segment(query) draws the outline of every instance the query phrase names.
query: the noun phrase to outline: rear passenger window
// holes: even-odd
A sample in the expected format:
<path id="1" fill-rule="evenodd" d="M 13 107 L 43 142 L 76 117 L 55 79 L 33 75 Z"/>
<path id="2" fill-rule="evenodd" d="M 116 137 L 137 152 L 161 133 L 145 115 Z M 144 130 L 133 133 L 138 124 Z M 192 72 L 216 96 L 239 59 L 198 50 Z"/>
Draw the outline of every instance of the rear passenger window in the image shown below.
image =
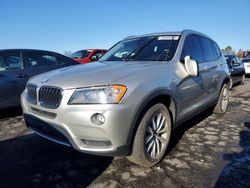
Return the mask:
<path id="1" fill-rule="evenodd" d="M 55 66 L 57 65 L 57 61 L 55 57 L 52 54 L 44 52 L 28 52 L 26 57 L 27 63 L 26 67 L 30 68 L 35 67 L 51 66 Z"/>
<path id="2" fill-rule="evenodd" d="M 198 63 L 202 63 L 203 61 L 202 51 L 199 39 L 197 35 L 190 35 L 188 36 L 187 36 L 185 41 L 182 53 L 182 59 L 184 59 L 186 55 L 187 56 L 189 55 L 192 59 L 196 60 Z"/>
<path id="3" fill-rule="evenodd" d="M 204 37 L 202 37 L 200 38 L 201 44 L 203 51 L 204 60 L 205 62 L 212 61 L 215 59 L 214 56 L 213 48 L 210 42 L 210 40 Z"/>

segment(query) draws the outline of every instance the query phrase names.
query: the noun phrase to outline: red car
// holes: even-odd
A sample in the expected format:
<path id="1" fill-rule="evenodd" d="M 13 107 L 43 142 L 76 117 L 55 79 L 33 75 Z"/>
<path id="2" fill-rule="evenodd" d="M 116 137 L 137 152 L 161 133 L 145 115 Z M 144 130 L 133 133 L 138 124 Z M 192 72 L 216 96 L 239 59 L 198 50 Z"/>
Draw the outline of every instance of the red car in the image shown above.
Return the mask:
<path id="1" fill-rule="evenodd" d="M 83 64 L 95 61 L 108 50 L 104 49 L 85 49 L 87 50 L 82 50 L 75 52 L 70 55 L 70 57 L 79 62 Z"/>

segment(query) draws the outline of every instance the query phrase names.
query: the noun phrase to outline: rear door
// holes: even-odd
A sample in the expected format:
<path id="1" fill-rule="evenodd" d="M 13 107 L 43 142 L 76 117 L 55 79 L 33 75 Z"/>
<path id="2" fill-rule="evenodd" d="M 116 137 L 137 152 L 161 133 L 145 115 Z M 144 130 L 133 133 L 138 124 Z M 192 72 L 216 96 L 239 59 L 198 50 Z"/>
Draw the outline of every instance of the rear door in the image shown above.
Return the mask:
<path id="1" fill-rule="evenodd" d="M 0 104 L 0 108 L 2 108 L 20 105 L 20 96 L 25 87 L 26 83 L 28 79 L 28 76 L 23 69 L 23 64 L 21 52 L 19 50 L 15 50 L 11 51 L 4 51 L 0 52 Z"/>
<path id="2" fill-rule="evenodd" d="M 204 99 L 206 103 L 214 102 L 217 98 L 217 89 L 219 80 L 219 76 L 218 67 L 220 63 L 219 57 L 215 54 L 213 43 L 214 42 L 207 38 L 206 37 L 200 36 L 200 41 L 203 53 L 204 61 L 200 66 L 200 72 L 202 72 L 204 80 L 204 85 L 206 92 L 207 95 L 205 99 Z"/>

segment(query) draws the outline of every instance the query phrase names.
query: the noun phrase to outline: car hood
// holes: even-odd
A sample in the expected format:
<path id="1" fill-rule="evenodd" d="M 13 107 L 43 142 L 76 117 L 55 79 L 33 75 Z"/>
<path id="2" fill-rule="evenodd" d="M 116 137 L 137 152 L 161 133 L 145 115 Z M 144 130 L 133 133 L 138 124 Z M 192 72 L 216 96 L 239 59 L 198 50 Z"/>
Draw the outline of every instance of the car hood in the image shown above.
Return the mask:
<path id="1" fill-rule="evenodd" d="M 136 62 L 136 63 L 125 61 L 127 62 L 104 62 L 106 63 L 99 62 L 77 65 L 63 68 L 54 70 L 49 72 L 32 77 L 29 81 L 29 83 L 33 83 L 39 86 L 44 85 L 48 85 L 60 87 L 64 89 L 76 88 L 92 86 L 108 85 L 109 84 L 115 83 L 115 81 L 126 77 L 127 76 L 147 69 L 153 65 L 152 63 L 140 63 Z"/>

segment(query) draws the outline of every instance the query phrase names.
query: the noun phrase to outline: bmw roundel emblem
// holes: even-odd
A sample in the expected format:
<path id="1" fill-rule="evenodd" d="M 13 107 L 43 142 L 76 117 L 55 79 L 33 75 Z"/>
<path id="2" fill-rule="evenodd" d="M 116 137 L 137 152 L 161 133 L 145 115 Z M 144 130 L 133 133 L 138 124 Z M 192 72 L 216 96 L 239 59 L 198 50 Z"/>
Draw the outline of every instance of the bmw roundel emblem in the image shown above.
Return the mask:
<path id="1" fill-rule="evenodd" d="M 44 81 L 43 79 L 41 83 L 45 83 L 49 81 L 49 79 L 44 79 Z"/>

